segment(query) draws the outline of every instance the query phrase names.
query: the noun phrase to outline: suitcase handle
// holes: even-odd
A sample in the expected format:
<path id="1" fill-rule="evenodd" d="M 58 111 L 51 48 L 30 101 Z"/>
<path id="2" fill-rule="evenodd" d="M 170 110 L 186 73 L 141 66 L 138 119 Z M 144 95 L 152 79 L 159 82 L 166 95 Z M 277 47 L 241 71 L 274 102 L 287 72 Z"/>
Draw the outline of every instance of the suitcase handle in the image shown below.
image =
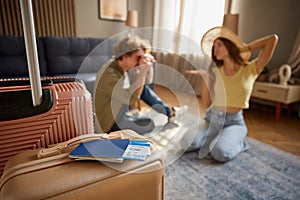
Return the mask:
<path id="1" fill-rule="evenodd" d="M 38 157 L 39 159 L 48 157 L 63 154 L 61 153 L 65 151 L 69 148 L 73 146 L 77 145 L 81 143 L 97 140 L 109 139 L 113 139 L 120 138 L 120 135 L 110 135 L 106 134 L 102 133 L 104 134 L 91 134 L 81 135 L 73 138 L 65 142 L 59 143 L 49 148 L 43 149 L 38 152 Z"/>
<path id="2" fill-rule="evenodd" d="M 141 139 L 141 136 L 136 133 L 136 132 L 129 130 L 123 130 L 119 131 L 116 131 L 109 134 L 103 133 L 95 134 L 91 134 L 81 135 L 73 138 L 69 140 L 58 144 L 49 148 L 41 149 L 38 153 L 37 155 L 39 159 L 53 156 L 62 154 L 63 153 L 70 152 L 71 149 L 77 145 L 81 143 L 97 140 L 112 139 L 117 139 L 124 138 L 123 133 L 126 132 L 126 137 L 130 136 L 130 139 Z M 148 142 L 152 143 L 151 141 Z"/>

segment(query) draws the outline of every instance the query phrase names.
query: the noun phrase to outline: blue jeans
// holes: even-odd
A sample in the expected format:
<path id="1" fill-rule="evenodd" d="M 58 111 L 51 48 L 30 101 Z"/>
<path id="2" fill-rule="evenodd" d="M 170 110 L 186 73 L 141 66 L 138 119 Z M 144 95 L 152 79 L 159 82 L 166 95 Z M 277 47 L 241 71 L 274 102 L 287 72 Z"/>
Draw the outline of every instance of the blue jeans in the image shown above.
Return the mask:
<path id="1" fill-rule="evenodd" d="M 185 135 L 182 140 L 182 145 L 189 146 L 187 151 L 199 150 L 198 158 L 202 158 L 210 153 L 212 157 L 216 160 L 220 162 L 225 162 L 230 160 L 234 158 L 241 152 L 247 150 L 247 146 L 244 141 L 247 133 L 247 128 L 245 124 L 242 111 L 233 114 L 229 114 L 224 112 L 218 111 L 213 108 L 209 108 L 200 127 L 195 136 L 191 137 L 191 135 Z"/>
<path id="2" fill-rule="evenodd" d="M 163 102 L 151 88 L 147 85 L 145 85 L 143 91 L 141 95 L 141 101 L 142 99 L 145 103 L 158 112 L 167 115 L 165 116 L 169 116 L 170 112 L 171 112 L 171 108 Z"/>
<path id="3" fill-rule="evenodd" d="M 135 131 L 138 133 L 142 134 L 150 132 L 154 129 L 155 126 L 153 121 L 150 117 L 146 116 L 138 117 L 127 116 L 126 114 L 129 110 L 129 105 L 124 104 L 112 128 L 109 132 L 115 131 L 123 129 L 130 129 Z M 145 103 L 158 112 L 166 115 L 168 117 L 171 111 L 170 107 L 163 103 L 162 101 L 152 89 L 147 85 L 145 85 L 143 91 L 141 95 L 141 98 Z"/>

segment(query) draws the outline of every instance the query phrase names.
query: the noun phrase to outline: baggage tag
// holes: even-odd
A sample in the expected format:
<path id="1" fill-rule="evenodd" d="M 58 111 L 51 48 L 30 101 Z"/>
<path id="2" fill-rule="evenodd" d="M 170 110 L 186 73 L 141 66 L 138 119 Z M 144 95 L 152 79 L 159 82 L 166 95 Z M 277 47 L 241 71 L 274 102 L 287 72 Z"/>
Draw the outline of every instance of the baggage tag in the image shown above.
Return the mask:
<path id="1" fill-rule="evenodd" d="M 131 140 L 122 157 L 125 159 L 133 160 L 137 160 L 144 161 L 148 158 L 147 157 L 151 155 L 150 147 L 150 143 L 146 141 L 140 140 Z"/>

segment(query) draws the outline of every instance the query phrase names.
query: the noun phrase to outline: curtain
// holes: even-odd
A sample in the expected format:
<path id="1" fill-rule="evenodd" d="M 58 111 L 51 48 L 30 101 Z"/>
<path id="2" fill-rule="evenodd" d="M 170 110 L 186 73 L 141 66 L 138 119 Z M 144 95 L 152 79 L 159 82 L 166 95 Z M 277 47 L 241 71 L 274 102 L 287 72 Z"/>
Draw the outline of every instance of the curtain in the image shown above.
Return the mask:
<path id="1" fill-rule="evenodd" d="M 300 78 L 300 26 L 299 26 L 297 35 L 293 50 L 292 51 L 290 56 L 287 62 L 291 67 L 292 69 L 292 75 L 298 78 Z"/>
<path id="2" fill-rule="evenodd" d="M 221 26 L 223 21 L 225 2 L 225 0 L 154 0 L 154 27 L 152 35 L 152 44 L 155 54 L 157 62 L 156 73 L 156 83 L 161 84 L 169 88 L 200 95 L 201 79 L 199 76 L 185 74 L 185 70 L 198 69 L 210 64 L 210 62 L 204 57 L 200 47 L 200 42 L 203 35 L 206 31 L 215 26 Z"/>
<path id="3" fill-rule="evenodd" d="M 35 26 L 35 31 L 37 36 L 59 36 L 63 37 L 70 36 L 76 36 L 75 17 L 75 13 L 74 0 L 32 0 L 32 10 L 34 18 Z M 0 0 L 0 35 L 13 35 L 22 36 L 23 34 L 20 6 L 19 0 Z"/>
<path id="4" fill-rule="evenodd" d="M 290 84 L 295 84 L 299 85 L 300 83 L 300 27 L 299 25 L 297 35 L 295 41 L 294 46 L 288 60 L 287 59 L 287 64 L 291 67 L 292 73 L 292 75 L 288 82 Z M 268 82 L 278 83 L 280 80 L 278 72 L 279 72 L 279 68 L 276 68 L 271 71 L 268 78 Z M 299 115 L 300 113 L 300 108 L 299 110 Z"/>
<path id="5" fill-rule="evenodd" d="M 222 25 L 224 13 L 225 0 L 159 0 L 155 0 L 154 19 L 154 27 L 161 29 L 165 29 L 170 30 L 167 41 L 165 37 L 154 33 L 153 41 L 155 46 L 165 41 L 166 45 L 169 49 L 171 51 L 182 53 L 189 53 L 185 47 L 184 41 L 182 41 L 182 37 L 187 38 L 197 44 L 200 44 L 201 39 L 204 33 L 209 29 L 213 27 Z"/>

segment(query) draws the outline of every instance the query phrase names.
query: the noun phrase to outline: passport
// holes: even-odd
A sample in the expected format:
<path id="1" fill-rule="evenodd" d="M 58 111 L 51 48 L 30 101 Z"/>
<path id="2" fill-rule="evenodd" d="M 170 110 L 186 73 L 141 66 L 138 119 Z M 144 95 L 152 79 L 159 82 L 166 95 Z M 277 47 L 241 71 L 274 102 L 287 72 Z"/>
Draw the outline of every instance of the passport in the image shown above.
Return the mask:
<path id="1" fill-rule="evenodd" d="M 77 146 L 69 155 L 70 158 L 74 158 L 77 160 L 97 160 L 102 161 L 113 162 L 122 163 L 124 159 L 123 155 L 128 146 L 131 140 L 127 139 L 117 139 L 115 140 L 98 140 L 82 143 Z"/>

